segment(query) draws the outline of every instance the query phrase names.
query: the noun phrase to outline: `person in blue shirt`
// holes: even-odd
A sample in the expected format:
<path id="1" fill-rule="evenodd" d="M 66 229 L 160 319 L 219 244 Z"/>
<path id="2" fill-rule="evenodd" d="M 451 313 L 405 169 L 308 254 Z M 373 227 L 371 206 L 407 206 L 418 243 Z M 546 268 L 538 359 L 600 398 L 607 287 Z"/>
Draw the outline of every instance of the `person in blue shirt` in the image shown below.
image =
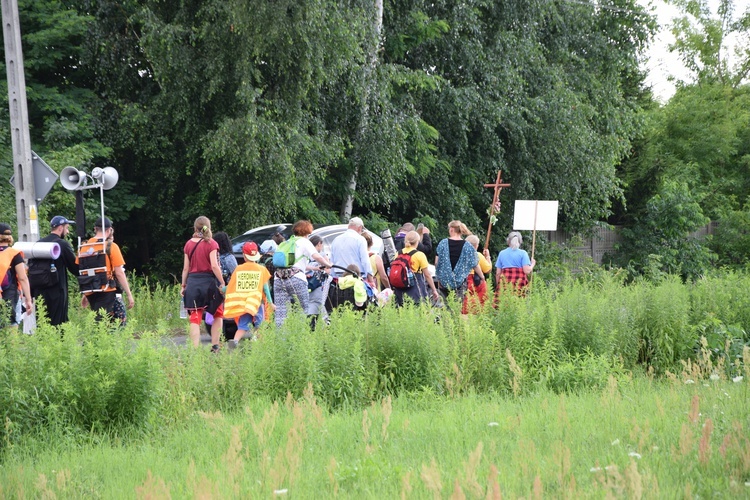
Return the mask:
<path id="1" fill-rule="evenodd" d="M 522 243 L 522 237 L 520 233 L 516 231 L 512 231 L 508 236 L 506 240 L 508 247 L 500 252 L 496 261 L 496 281 L 498 290 L 511 285 L 514 289 L 520 293 L 525 293 L 525 289 L 528 284 L 528 277 L 531 273 L 537 261 L 529 258 L 528 252 L 519 248 Z"/>

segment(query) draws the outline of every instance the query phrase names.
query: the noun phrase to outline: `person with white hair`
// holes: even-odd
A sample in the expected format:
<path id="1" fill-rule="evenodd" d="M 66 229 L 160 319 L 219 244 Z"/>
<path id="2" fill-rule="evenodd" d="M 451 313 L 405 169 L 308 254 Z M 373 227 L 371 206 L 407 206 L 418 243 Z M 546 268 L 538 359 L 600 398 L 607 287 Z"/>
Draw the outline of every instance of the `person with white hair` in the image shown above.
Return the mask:
<path id="1" fill-rule="evenodd" d="M 536 264 L 535 260 L 529 258 L 528 253 L 520 248 L 522 241 L 522 235 L 516 231 L 512 231 L 508 236 L 506 240 L 508 247 L 500 252 L 496 261 L 496 281 L 498 290 L 505 288 L 509 285 L 518 292 L 523 294 L 528 283 L 528 278 Z"/>
<path id="2" fill-rule="evenodd" d="M 349 221 L 347 230 L 335 239 L 331 245 L 331 258 L 333 265 L 338 267 L 332 271 L 339 276 L 345 273 L 339 268 L 346 268 L 352 264 L 356 265 L 362 274 L 373 287 L 374 284 L 373 272 L 367 250 L 367 244 L 362 234 L 364 231 L 364 224 L 361 218 L 357 217 L 353 217 Z"/>

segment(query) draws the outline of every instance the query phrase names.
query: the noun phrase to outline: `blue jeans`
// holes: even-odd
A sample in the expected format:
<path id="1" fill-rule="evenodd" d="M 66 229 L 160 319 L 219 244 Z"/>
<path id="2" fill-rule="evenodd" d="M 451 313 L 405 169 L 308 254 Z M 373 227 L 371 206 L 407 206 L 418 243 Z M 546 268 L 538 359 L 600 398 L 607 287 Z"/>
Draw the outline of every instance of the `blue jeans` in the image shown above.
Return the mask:
<path id="1" fill-rule="evenodd" d="M 255 316 L 248 313 L 244 314 L 237 319 L 238 330 L 249 331 L 251 326 L 259 328 L 262 323 L 264 319 L 265 309 L 263 304 L 261 304 L 258 311 Z"/>

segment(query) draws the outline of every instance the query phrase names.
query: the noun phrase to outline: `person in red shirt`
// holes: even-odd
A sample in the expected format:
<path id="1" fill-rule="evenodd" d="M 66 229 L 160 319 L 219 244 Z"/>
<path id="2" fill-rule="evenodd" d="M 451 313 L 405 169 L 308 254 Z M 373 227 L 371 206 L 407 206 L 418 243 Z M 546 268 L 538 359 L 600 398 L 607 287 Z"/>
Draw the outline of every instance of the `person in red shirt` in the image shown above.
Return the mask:
<path id="1" fill-rule="evenodd" d="M 212 353 L 218 351 L 223 322 L 223 298 L 222 291 L 226 286 L 218 259 L 219 245 L 212 237 L 211 224 L 210 220 L 204 216 L 199 216 L 194 223 L 194 232 L 192 238 L 187 241 L 183 249 L 184 259 L 182 275 L 182 291 L 185 307 L 189 314 L 189 336 L 195 347 L 200 344 L 200 325 L 205 311 L 215 318 L 211 328 Z"/>

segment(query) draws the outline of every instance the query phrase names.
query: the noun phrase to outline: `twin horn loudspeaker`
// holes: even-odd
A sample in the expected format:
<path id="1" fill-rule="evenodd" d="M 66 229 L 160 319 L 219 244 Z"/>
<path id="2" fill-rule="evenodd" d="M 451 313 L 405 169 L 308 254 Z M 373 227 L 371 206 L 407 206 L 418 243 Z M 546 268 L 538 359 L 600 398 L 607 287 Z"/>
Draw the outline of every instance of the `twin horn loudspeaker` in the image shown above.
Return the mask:
<path id="1" fill-rule="evenodd" d="M 70 166 L 64 168 L 60 175 L 60 180 L 63 187 L 68 190 L 79 190 L 87 188 L 87 174 L 83 171 Z M 119 177 L 117 170 L 112 167 L 103 167 L 105 168 L 95 167 L 92 172 L 91 177 L 98 182 L 91 187 L 99 187 L 99 184 L 105 190 L 111 189 L 117 184 Z"/>

